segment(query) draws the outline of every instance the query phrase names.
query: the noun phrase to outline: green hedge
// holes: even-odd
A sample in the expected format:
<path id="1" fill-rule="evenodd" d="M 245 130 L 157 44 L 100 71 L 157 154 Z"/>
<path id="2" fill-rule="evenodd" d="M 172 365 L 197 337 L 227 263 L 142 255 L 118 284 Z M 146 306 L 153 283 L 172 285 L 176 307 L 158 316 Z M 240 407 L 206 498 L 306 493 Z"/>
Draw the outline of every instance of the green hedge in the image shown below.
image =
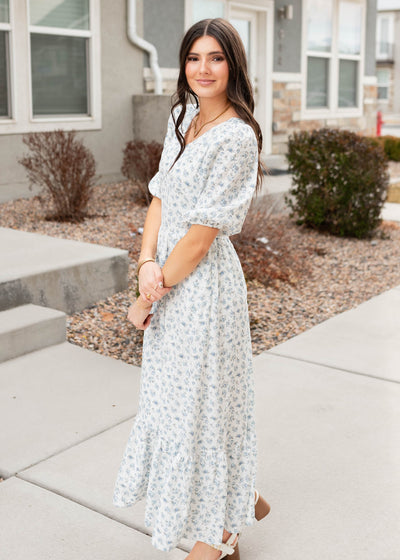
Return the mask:
<path id="1" fill-rule="evenodd" d="M 382 146 L 389 160 L 396 161 L 400 161 L 400 138 L 388 135 L 384 136 L 376 137 L 371 138 L 375 143 Z"/>
<path id="2" fill-rule="evenodd" d="M 380 223 L 381 210 L 386 198 L 389 181 L 387 166 L 387 159 L 382 148 L 373 140 L 348 131 L 326 128 L 309 132 L 304 131 L 293 134 L 289 139 L 287 159 L 289 163 L 289 171 L 293 176 L 294 185 L 285 199 L 293 215 L 297 216 L 298 222 L 335 235 L 362 238 L 370 236 Z"/>

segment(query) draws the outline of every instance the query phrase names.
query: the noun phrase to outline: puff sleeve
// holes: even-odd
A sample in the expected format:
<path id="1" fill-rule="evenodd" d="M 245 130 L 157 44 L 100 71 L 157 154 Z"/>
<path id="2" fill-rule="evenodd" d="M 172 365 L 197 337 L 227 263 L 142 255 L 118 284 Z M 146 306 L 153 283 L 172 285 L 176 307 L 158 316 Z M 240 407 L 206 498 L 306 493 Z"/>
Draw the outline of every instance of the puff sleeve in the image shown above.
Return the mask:
<path id="1" fill-rule="evenodd" d="M 163 174 L 164 165 L 163 165 L 166 147 L 175 133 L 175 129 L 174 124 L 172 119 L 172 115 L 170 115 L 168 121 L 167 133 L 164 140 L 163 149 L 160 160 L 159 169 L 149 182 L 148 187 L 151 194 L 156 197 L 161 198 L 162 196 L 162 185 L 164 178 L 164 172 Z"/>
<path id="2" fill-rule="evenodd" d="M 157 172 L 150 181 L 148 185 L 148 188 L 151 194 L 156 197 L 161 198 L 161 183 L 160 185 L 162 178 L 159 170 Z"/>
<path id="3" fill-rule="evenodd" d="M 221 137 L 210 146 L 208 153 L 208 163 L 204 171 L 207 175 L 204 185 L 198 196 L 194 207 L 187 213 L 187 221 L 191 224 L 200 224 L 219 229 L 224 234 L 230 236 L 240 233 L 255 190 L 258 167 L 258 147 L 256 137 L 250 125 L 244 125 L 240 130 L 239 134 Z"/>

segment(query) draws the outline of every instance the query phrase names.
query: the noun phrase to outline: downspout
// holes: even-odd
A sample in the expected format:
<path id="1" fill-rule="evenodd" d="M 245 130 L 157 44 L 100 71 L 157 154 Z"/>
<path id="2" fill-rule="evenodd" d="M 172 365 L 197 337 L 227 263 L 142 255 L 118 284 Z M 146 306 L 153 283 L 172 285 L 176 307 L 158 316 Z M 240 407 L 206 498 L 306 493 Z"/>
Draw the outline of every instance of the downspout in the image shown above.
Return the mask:
<path id="1" fill-rule="evenodd" d="M 154 78 L 155 84 L 154 93 L 158 95 L 162 95 L 162 77 L 159 65 L 158 64 L 158 55 L 155 46 L 137 35 L 136 26 L 136 0 L 127 0 L 127 32 L 129 40 L 134 44 L 149 54 L 150 60 L 150 65 Z"/>

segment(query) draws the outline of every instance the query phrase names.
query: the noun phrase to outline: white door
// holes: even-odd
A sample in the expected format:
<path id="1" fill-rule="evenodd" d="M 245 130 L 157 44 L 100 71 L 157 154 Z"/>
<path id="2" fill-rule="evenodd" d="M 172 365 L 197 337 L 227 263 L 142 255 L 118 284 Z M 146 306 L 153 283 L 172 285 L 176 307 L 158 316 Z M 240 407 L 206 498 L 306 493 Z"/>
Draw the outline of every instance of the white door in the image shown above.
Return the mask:
<path id="1" fill-rule="evenodd" d="M 271 153 L 272 129 L 272 69 L 273 27 L 273 2 L 266 2 L 270 5 L 261 9 L 256 6 L 246 6 L 229 3 L 228 19 L 240 34 L 246 51 L 249 74 L 253 87 L 255 103 L 255 118 L 259 122 L 263 135 L 263 152 L 267 154 Z"/>

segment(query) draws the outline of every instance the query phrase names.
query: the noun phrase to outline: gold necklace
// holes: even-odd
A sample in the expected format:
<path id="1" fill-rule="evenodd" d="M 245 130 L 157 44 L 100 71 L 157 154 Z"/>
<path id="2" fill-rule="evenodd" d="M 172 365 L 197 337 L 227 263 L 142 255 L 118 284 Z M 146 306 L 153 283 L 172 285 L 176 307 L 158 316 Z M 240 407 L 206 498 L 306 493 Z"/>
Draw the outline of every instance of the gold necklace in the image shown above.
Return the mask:
<path id="1" fill-rule="evenodd" d="M 221 116 L 227 111 L 230 106 L 230 104 L 228 104 L 223 111 L 219 114 L 213 119 L 204 123 L 197 131 L 196 128 L 197 122 L 199 115 L 199 113 L 196 117 L 196 120 L 194 124 L 194 137 L 197 137 L 198 135 L 201 131 L 206 125 L 211 123 L 218 119 Z"/>

